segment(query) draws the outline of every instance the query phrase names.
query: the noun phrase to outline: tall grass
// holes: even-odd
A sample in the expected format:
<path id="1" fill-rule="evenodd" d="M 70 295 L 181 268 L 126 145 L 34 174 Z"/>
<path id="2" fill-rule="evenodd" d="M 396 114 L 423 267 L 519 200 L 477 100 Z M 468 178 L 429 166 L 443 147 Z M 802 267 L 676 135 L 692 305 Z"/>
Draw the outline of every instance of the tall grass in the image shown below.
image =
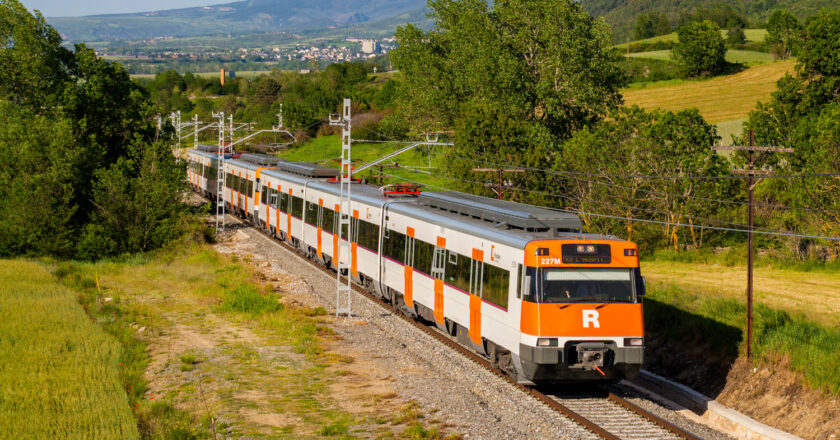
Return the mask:
<path id="1" fill-rule="evenodd" d="M 716 252 L 710 249 L 704 249 L 699 252 L 688 251 L 676 252 L 672 250 L 657 250 L 651 255 L 644 257 L 644 260 L 686 263 L 713 264 L 730 267 L 740 267 L 746 265 L 748 251 L 745 245 L 734 246 L 722 251 Z M 826 263 L 815 259 L 799 260 L 790 256 L 774 252 L 768 252 L 761 254 L 754 254 L 754 266 L 759 267 L 806 272 L 840 272 L 840 258 Z"/>
<path id="2" fill-rule="evenodd" d="M 645 325 L 651 331 L 664 334 L 672 341 L 693 341 L 702 340 L 708 344 L 712 350 L 726 356 L 745 352 L 746 304 L 740 300 L 716 298 L 688 292 L 674 285 L 651 288 L 645 307 Z M 810 386 L 840 397 L 840 329 L 821 325 L 799 316 L 758 304 L 754 308 L 753 345 L 755 357 L 761 362 L 773 362 L 781 355 L 789 358 L 793 369 L 802 374 Z M 681 312 L 679 318 L 675 318 L 674 307 Z"/>
<path id="3" fill-rule="evenodd" d="M 65 438 L 120 439 L 139 438 L 138 428 L 120 379 L 120 362 L 125 354 L 118 342 L 104 333 L 85 313 L 74 292 L 58 283 L 44 265 L 34 262 L 3 260 L 0 264 L 0 283 L 4 286 L 0 301 L 0 409 L 0 438 L 52 439 Z"/>

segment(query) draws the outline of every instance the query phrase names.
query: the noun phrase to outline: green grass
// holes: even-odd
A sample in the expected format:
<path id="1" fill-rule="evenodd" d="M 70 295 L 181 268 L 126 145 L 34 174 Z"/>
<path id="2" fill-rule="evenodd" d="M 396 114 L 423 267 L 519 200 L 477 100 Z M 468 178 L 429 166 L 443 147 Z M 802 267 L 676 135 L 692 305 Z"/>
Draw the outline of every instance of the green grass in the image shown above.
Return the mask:
<path id="1" fill-rule="evenodd" d="M 243 284 L 227 292 L 221 306 L 222 310 L 231 312 L 248 313 L 254 315 L 269 312 L 274 312 L 280 310 L 282 306 L 273 295 L 262 294 L 252 285 Z"/>
<path id="2" fill-rule="evenodd" d="M 773 57 L 770 53 L 745 50 L 729 49 L 726 54 L 726 61 L 733 63 L 737 63 L 749 65 L 754 65 L 771 63 L 775 61 Z M 642 58 L 668 61 L 672 60 L 672 50 L 656 50 L 651 51 L 632 53 L 625 55 L 630 58 Z"/>
<path id="3" fill-rule="evenodd" d="M 713 351 L 728 356 L 745 352 L 745 328 L 746 304 L 741 300 L 717 297 L 682 289 L 674 283 L 651 288 L 645 304 L 645 325 L 649 331 L 667 336 L 670 341 L 696 341 L 700 334 Z M 823 390 L 835 396 L 840 396 L 840 338 L 840 330 L 813 322 L 800 315 L 795 315 L 757 303 L 754 307 L 753 348 L 755 357 L 759 362 L 776 362 L 780 356 L 789 358 L 793 370 L 802 374 L 807 384 L 814 388 Z M 673 308 L 687 313 L 674 314 Z M 715 357 L 715 353 L 708 353 L 708 357 Z"/>
<path id="4" fill-rule="evenodd" d="M 48 439 L 69 438 L 125 439 L 139 437 L 137 422 L 129 405 L 129 399 L 122 386 L 120 366 L 124 353 L 119 343 L 107 335 L 86 314 L 72 290 L 60 284 L 44 265 L 35 262 L 3 260 L 0 266 L 0 284 L 4 285 L 0 299 L 0 425 L 0 438 Z"/>
<path id="5" fill-rule="evenodd" d="M 721 137 L 721 145 L 733 145 L 733 136 L 740 136 L 743 130 L 743 125 L 746 121 L 746 119 L 737 119 L 735 120 L 718 122 L 716 125 L 718 135 Z M 720 152 L 723 153 L 732 153 L 730 152 Z"/>
<path id="6" fill-rule="evenodd" d="M 637 45 L 650 45 L 658 43 L 673 43 L 678 41 L 678 37 L 676 32 L 672 32 L 672 33 L 640 40 L 629 41 L 630 46 Z M 766 29 L 745 29 L 744 31 L 747 42 L 759 42 L 763 41 L 767 33 Z M 615 48 L 626 51 L 628 43 L 623 43 L 612 46 Z M 725 39 L 727 30 L 721 30 L 721 34 Z"/>

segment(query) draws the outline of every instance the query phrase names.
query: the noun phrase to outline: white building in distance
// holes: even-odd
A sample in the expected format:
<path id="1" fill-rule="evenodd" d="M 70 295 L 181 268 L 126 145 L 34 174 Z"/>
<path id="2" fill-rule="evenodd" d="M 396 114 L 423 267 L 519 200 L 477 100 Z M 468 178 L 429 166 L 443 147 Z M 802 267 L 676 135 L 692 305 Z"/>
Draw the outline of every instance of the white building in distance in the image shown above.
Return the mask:
<path id="1" fill-rule="evenodd" d="M 379 43 L 375 40 L 362 40 L 362 52 L 368 54 L 375 54 L 381 52 L 381 47 Z"/>

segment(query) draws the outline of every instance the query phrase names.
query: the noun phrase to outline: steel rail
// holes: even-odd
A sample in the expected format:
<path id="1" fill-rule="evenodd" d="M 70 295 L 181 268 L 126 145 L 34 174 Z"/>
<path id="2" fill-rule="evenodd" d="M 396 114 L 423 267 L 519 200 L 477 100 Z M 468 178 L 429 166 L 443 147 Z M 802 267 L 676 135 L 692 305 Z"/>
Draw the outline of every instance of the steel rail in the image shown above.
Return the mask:
<path id="1" fill-rule="evenodd" d="M 352 289 L 386 310 L 463 355 L 475 363 L 486 369 L 552 409 L 560 413 L 604 440 L 621 440 L 617 436 L 535 388 L 518 383 L 514 378 L 492 365 L 488 360 L 452 339 L 447 335 L 404 314 L 391 304 L 372 294 L 363 287 L 354 281 L 352 285 Z M 606 399 L 633 412 L 653 424 L 687 440 L 702 440 L 695 435 L 610 392 Z M 284 248 L 299 257 L 313 267 L 328 275 L 333 276 L 333 270 L 316 262 L 285 241 L 281 241 L 255 226 L 236 216 L 232 216 L 238 222 L 246 227 L 256 231 L 271 242 Z"/>

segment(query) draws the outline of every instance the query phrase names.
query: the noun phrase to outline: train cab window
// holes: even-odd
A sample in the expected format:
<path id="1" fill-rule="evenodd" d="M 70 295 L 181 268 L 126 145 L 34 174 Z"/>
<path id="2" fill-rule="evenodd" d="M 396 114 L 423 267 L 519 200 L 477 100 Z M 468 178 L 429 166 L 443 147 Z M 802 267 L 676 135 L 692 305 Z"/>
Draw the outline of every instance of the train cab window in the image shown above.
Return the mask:
<path id="1" fill-rule="evenodd" d="M 485 263 L 482 274 L 482 298 L 507 310 L 508 305 L 508 299 L 510 275 L 510 271 Z"/>
<path id="2" fill-rule="evenodd" d="M 539 302 L 554 303 L 589 302 L 635 302 L 635 291 L 632 269 L 616 269 L 542 268 L 537 270 L 537 298 Z"/>
<path id="3" fill-rule="evenodd" d="M 517 268 L 517 282 L 516 295 L 517 299 L 521 299 L 523 291 L 523 287 L 525 276 L 523 269 L 523 265 L 518 263 Z"/>

